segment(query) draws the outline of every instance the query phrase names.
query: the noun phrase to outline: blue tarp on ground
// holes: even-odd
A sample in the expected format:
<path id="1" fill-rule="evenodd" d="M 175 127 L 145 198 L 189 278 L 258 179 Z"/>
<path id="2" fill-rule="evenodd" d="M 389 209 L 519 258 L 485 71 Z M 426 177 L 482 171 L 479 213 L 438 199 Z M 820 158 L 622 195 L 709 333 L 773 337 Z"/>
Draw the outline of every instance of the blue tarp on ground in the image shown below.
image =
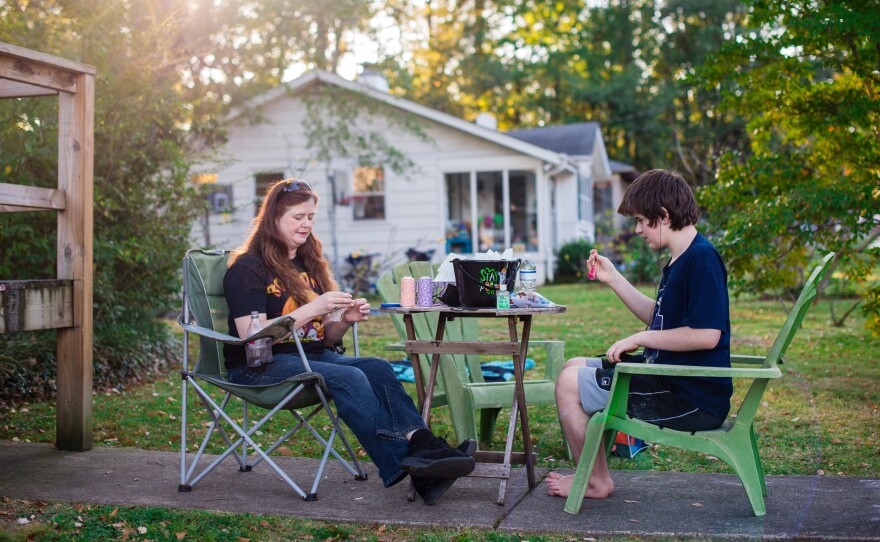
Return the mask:
<path id="1" fill-rule="evenodd" d="M 494 361 L 481 363 L 481 368 L 485 382 L 501 382 L 513 380 L 514 374 L 513 361 L 494 360 Z M 402 361 L 389 362 L 397 375 L 398 380 L 406 382 L 415 382 L 413 369 L 410 360 L 406 358 Z M 534 360 L 526 357 L 525 368 L 527 370 L 534 368 L 535 364 Z"/>

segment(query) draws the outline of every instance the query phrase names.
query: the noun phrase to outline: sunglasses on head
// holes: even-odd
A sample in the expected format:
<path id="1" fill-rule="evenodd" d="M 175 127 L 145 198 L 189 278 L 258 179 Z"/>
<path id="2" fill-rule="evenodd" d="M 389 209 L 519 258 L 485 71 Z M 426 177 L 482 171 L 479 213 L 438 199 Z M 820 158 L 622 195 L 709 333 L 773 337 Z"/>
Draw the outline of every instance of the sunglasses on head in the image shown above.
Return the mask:
<path id="1" fill-rule="evenodd" d="M 283 189 L 284 192 L 294 192 L 303 189 L 310 191 L 312 191 L 311 185 L 307 181 L 295 179 L 293 180 L 284 181 L 285 185 Z"/>

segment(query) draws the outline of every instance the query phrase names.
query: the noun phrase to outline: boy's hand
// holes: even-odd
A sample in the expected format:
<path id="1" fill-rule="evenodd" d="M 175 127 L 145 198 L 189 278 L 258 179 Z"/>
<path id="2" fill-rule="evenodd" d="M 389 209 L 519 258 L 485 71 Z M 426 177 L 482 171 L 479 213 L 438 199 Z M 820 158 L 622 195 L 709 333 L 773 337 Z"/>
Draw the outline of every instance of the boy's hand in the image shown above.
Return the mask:
<path id="1" fill-rule="evenodd" d="M 606 357 L 609 362 L 616 363 L 621 361 L 621 354 L 628 353 L 637 350 L 641 345 L 635 341 L 634 336 L 630 336 L 615 343 L 607 350 Z"/>
<path id="2" fill-rule="evenodd" d="M 616 270 L 611 260 L 606 257 L 599 255 L 596 249 L 592 249 L 587 262 L 589 269 L 588 276 L 589 280 L 598 280 L 601 282 L 608 282 L 613 276 Z"/>

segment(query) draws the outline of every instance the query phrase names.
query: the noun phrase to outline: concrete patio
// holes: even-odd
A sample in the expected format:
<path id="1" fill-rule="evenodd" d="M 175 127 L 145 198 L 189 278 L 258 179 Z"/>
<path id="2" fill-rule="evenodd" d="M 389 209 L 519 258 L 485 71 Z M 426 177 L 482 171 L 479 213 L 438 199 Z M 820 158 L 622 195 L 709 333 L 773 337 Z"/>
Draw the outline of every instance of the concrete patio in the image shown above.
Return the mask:
<path id="1" fill-rule="evenodd" d="M 357 483 L 337 463 L 328 464 L 315 502 L 304 502 L 265 464 L 248 473 L 241 473 L 230 458 L 187 493 L 178 493 L 179 453 L 99 447 L 87 452 L 58 452 L 52 445 L 0 441 L 0 495 L 22 499 L 210 510 L 294 516 L 338 522 L 382 523 L 412 526 L 459 528 L 463 526 L 514 533 L 566 533 L 583 537 L 632 536 L 642 538 L 698 538 L 740 540 L 880 540 L 880 479 L 825 476 L 768 476 L 767 516 L 755 518 L 739 480 L 734 475 L 630 471 L 615 471 L 616 491 L 613 497 L 602 501 L 587 501 L 578 516 L 563 513 L 563 499 L 547 496 L 545 483 L 529 493 L 523 468 L 511 481 L 505 506 L 495 504 L 499 481 L 476 478 L 460 479 L 438 503 L 431 507 L 406 500 L 406 483 L 384 490 L 373 465 L 365 464 L 370 480 Z M 312 481 L 304 473 L 313 472 L 316 460 L 282 457 L 277 462 L 303 487 Z M 537 470 L 538 479 L 542 481 L 548 471 Z"/>

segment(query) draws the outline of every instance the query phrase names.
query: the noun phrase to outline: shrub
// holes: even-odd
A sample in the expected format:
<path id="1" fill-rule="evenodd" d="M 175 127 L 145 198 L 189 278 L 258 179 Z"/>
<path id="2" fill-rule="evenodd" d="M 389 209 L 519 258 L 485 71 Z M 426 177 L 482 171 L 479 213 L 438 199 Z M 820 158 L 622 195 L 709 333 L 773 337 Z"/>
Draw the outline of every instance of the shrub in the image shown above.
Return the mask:
<path id="1" fill-rule="evenodd" d="M 554 282 L 559 284 L 581 282 L 586 280 L 587 268 L 587 260 L 592 247 L 586 240 L 575 240 L 567 243 L 560 248 L 556 263 L 556 268 L 554 276 Z"/>
<path id="2" fill-rule="evenodd" d="M 659 280 L 661 272 L 661 257 L 656 250 L 651 249 L 641 237 L 633 233 L 626 233 L 619 236 L 619 244 L 625 248 L 621 251 L 621 261 L 622 272 L 631 283 L 651 283 Z"/>
<path id="3" fill-rule="evenodd" d="M 189 235 L 197 205 L 196 195 L 188 180 L 190 161 L 194 157 L 185 123 L 192 106 L 180 92 L 179 75 L 165 65 L 164 47 L 138 43 L 134 39 L 165 39 L 163 32 L 120 32 L 108 29 L 128 27 L 127 22 L 113 21 L 114 11 L 102 12 L 93 25 L 61 15 L 50 24 L 29 24 L 23 10 L 11 10 L 0 29 L 0 41 L 17 43 L 96 65 L 99 76 L 95 78 L 94 161 L 94 341 L 95 384 L 109 386 L 139 378 L 170 359 L 168 330 L 154 319 L 179 305 L 181 258 L 190 244 Z M 54 188 L 57 184 L 58 100 L 53 97 L 0 101 L 0 117 L 12 121 L 0 124 L 0 182 Z M 55 277 L 57 215 L 53 213 L 0 213 L 2 240 L 0 278 L 17 280 Z M 0 378 L 6 379 L 0 397 L 28 398 L 54 392 L 55 364 L 55 332 L 2 336 Z M 81 58 L 66 54 L 76 51 L 86 54 Z"/>
<path id="4" fill-rule="evenodd" d="M 111 323 L 96 327 L 93 352 L 93 384 L 95 389 L 122 388 L 159 374 L 176 361 L 182 347 L 179 338 L 170 334 L 165 324 L 158 322 L 148 322 L 135 325 L 124 323 Z M 55 343 L 56 330 L 45 331 L 12 333 L 4 336 L 0 352 L 0 403 L 49 400 L 55 395 L 57 370 Z"/>

